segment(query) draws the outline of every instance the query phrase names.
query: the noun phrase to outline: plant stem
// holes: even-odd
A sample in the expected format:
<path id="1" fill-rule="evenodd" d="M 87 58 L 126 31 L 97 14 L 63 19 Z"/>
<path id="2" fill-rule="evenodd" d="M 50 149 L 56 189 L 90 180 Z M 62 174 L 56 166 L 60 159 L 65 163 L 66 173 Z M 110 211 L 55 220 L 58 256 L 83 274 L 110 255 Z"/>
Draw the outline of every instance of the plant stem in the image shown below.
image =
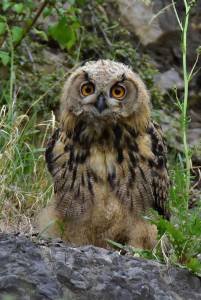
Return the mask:
<path id="1" fill-rule="evenodd" d="M 31 22 L 29 23 L 25 29 L 23 34 L 20 40 L 16 43 L 14 47 L 15 49 L 19 46 L 21 42 L 31 29 L 34 25 L 42 13 L 45 8 L 49 3 L 49 0 L 45 0 L 45 1 L 41 3 L 37 10 L 35 15 Z"/>
<path id="2" fill-rule="evenodd" d="M 13 99 L 14 81 L 15 77 L 14 68 L 14 50 L 12 36 L 9 26 L 6 19 L 6 24 L 8 35 L 9 44 L 10 50 L 10 74 L 9 91 L 9 115 L 8 113 L 9 119 L 12 123 L 14 119 L 14 104 Z"/>
<path id="3" fill-rule="evenodd" d="M 186 195 L 189 195 L 190 185 L 190 155 L 189 148 L 187 140 L 187 127 L 188 129 L 187 118 L 188 99 L 189 83 L 189 79 L 187 69 L 187 36 L 189 20 L 190 7 L 187 2 L 188 1 L 184 0 L 185 8 L 185 13 L 186 13 L 183 27 L 182 36 L 182 54 L 183 68 L 184 88 L 184 97 L 182 111 L 182 130 L 183 142 L 185 159 L 186 167 Z"/>

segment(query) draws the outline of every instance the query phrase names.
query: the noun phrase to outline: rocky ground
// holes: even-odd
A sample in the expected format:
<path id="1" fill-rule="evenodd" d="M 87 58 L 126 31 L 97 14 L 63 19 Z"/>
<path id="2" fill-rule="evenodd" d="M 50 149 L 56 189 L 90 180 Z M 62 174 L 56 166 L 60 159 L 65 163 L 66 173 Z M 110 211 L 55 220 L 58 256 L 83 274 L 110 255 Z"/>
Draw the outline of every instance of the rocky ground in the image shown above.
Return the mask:
<path id="1" fill-rule="evenodd" d="M 61 299 L 66 300 L 92 300 L 96 299 L 105 300 L 117 299 L 126 300 L 159 300 L 192 299 L 197 300 L 201 299 L 201 279 L 191 274 L 187 270 L 163 265 L 154 261 L 149 261 L 129 256 L 122 256 L 117 252 L 89 246 L 81 247 L 73 247 L 60 242 L 45 242 L 37 241 L 33 242 L 29 239 L 23 236 L 0 234 L 0 299 L 5 300 L 8 295 L 12 297 L 8 299 L 25 300 Z"/>
<path id="2" fill-rule="evenodd" d="M 145 260 L 128 256 L 122 256 L 118 253 L 91 246 L 80 247 L 76 248 L 59 242 L 45 242 L 39 241 L 35 237 L 33 241 L 23 236 L 4 234 L 0 234 L 0 300 L 5 300 L 6 295 L 11 295 L 13 300 L 70 299 L 86 300 L 91 299 L 110 300 L 115 299 L 160 300 L 201 299 L 201 280 L 184 269 L 167 266 L 150 260 Z M 134 0 L 116 0 L 118 10 L 113 17 L 118 18 L 131 34 L 130 38 L 134 38 L 137 49 L 142 53 L 149 53 L 153 65 L 160 71 L 155 76 L 155 85 L 165 97 L 164 109 L 154 110 L 155 117 L 159 118 L 167 137 L 169 148 L 178 151 L 182 151 L 179 129 L 179 115 L 175 108 L 175 99 L 171 89 L 176 86 L 179 94 L 182 98 L 183 82 L 181 68 L 180 33 L 170 2 L 165 0 L 147 1 L 150 5 Z M 192 81 L 190 88 L 190 114 L 191 122 L 189 126 L 189 143 L 195 149 L 193 158 L 195 167 L 201 166 L 201 78 L 199 74 Z M 66 67 L 66 58 L 63 52 L 43 46 L 41 53 L 44 54 L 44 64 L 33 62 L 36 71 L 30 73 L 35 78 L 40 67 L 45 76 L 50 73 L 59 74 L 62 67 Z M 188 41 L 189 47 L 188 58 L 190 68 L 195 60 L 195 50 L 200 46 L 201 36 L 201 4 L 198 0 L 198 8 L 193 11 Z M 198 175 L 196 179 L 196 199 L 200 198 L 201 181 Z M 51 94 L 44 104 L 45 108 L 55 98 Z M 36 89 L 40 88 L 41 81 L 37 79 L 33 79 Z M 179 12 L 183 13 L 183 7 L 178 3 Z M 59 94 L 62 83 L 58 87 L 57 93 Z M 44 85 L 44 92 L 48 88 Z"/>

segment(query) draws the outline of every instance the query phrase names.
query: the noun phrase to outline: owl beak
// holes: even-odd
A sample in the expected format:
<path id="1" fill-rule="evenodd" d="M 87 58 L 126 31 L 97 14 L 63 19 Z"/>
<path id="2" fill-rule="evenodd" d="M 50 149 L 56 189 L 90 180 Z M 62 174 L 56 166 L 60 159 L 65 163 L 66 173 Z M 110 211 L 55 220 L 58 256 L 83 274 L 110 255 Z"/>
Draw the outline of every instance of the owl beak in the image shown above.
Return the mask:
<path id="1" fill-rule="evenodd" d="M 95 106 L 99 112 L 99 113 L 103 113 L 101 112 L 104 111 L 107 107 L 106 103 L 106 99 L 104 95 L 102 94 L 100 94 L 97 98 L 97 100 L 95 104 Z"/>

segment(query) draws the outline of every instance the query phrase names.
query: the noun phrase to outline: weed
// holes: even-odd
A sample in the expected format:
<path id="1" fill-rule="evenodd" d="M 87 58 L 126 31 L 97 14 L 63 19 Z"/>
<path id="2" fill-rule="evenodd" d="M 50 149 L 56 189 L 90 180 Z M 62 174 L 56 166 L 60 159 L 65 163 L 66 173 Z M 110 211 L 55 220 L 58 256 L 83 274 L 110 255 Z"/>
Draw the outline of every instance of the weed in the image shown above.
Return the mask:
<path id="1" fill-rule="evenodd" d="M 17 228 L 18 223 L 22 221 L 24 215 L 25 218 L 33 216 L 34 211 L 38 208 L 39 202 L 44 201 L 51 195 L 51 189 L 45 173 L 43 156 L 44 148 L 44 138 L 39 138 L 39 132 L 44 131 L 46 135 L 51 125 L 51 122 L 44 122 L 38 125 L 34 114 L 30 117 L 25 113 L 20 115 L 16 109 L 17 94 L 15 92 L 15 78 L 14 53 L 14 46 L 12 37 L 9 33 L 9 28 L 8 31 L 8 35 L 11 56 L 10 63 L 10 77 L 6 87 L 3 91 L 1 98 L 6 104 L 1 107 L 0 114 L 0 183 L 1 187 L 0 194 L 0 207 L 2 224 L 10 229 L 14 223 Z M 36 141 L 37 140 L 38 148 L 35 147 Z"/>
<path id="2" fill-rule="evenodd" d="M 176 95 L 176 102 L 180 112 L 180 121 L 181 133 L 183 144 L 183 154 L 178 156 L 178 161 L 174 163 L 174 168 L 171 172 L 172 185 L 171 186 L 169 198 L 169 208 L 172 216 L 170 221 L 164 219 L 155 212 L 151 212 L 154 217 L 145 219 L 147 219 L 157 226 L 159 235 L 159 242 L 154 251 L 156 258 L 160 260 L 164 260 L 169 263 L 179 265 L 183 265 L 201 277 L 201 263 L 199 258 L 201 251 L 201 206 L 199 203 L 193 209 L 189 209 L 189 205 L 191 192 L 191 152 L 187 140 L 188 118 L 188 94 L 190 81 L 194 75 L 194 71 L 200 55 L 198 50 L 196 59 L 192 69 L 188 73 L 187 66 L 187 34 L 189 23 L 189 19 L 191 10 L 196 1 L 186 1 L 184 0 L 185 14 L 183 22 L 181 22 L 176 9 L 175 3 L 172 1 L 174 11 L 180 27 L 182 39 L 182 62 L 184 86 L 184 98 L 180 101 Z"/>
<path id="3" fill-rule="evenodd" d="M 98 58 L 102 57 L 119 60 L 129 64 L 141 75 L 157 100 L 161 98 L 153 86 L 153 75 L 156 71 L 149 61 L 148 57 L 139 55 L 130 41 L 129 34 L 118 22 L 110 20 L 104 10 L 99 11 L 98 1 L 92 8 L 88 2 L 86 12 L 82 14 L 80 8 L 85 1 L 68 1 L 73 5 L 78 2 L 80 7 L 75 8 L 69 7 L 64 7 L 62 1 L 44 1 L 40 2 L 45 6 L 35 7 L 35 1 L 22 1 L 13 6 L 11 0 L 3 0 L 0 6 L 0 43 L 2 47 L 0 54 L 1 63 L 9 68 L 7 82 L 2 83 L 0 118 L 0 194 L 1 230 L 6 223 L 9 229 L 14 225 L 14 229 L 19 228 L 19 222 L 25 228 L 27 224 L 31 224 L 30 220 L 41 207 L 51 198 L 52 190 L 45 167 L 44 154 L 45 141 L 49 132 L 53 130 L 55 123 L 54 114 L 50 115 L 50 110 L 55 108 L 52 102 L 57 103 L 59 86 L 61 82 L 65 79 L 64 70 L 54 71 L 51 75 L 35 77 L 36 73 L 31 67 L 32 76 L 26 81 L 27 74 L 19 77 L 19 62 L 24 63 L 23 59 L 16 60 L 16 53 L 19 49 L 23 40 L 29 40 L 28 33 L 32 30 L 35 35 L 39 37 L 45 42 L 50 42 L 53 38 L 65 52 L 69 60 L 68 66 L 73 65 L 81 60 Z M 191 153 L 187 143 L 188 107 L 188 91 L 189 83 L 195 72 L 196 63 L 200 54 L 198 50 L 196 61 L 191 71 L 187 70 L 186 54 L 187 50 L 187 33 L 189 17 L 193 1 L 184 1 L 186 12 L 184 22 L 180 21 L 174 2 L 172 2 L 182 33 L 183 70 L 185 87 L 183 102 L 176 97 L 181 116 L 181 135 L 183 139 L 183 145 L 184 153 L 172 172 L 172 187 L 170 191 L 170 209 L 172 213 L 171 223 L 153 212 L 153 217 L 150 221 L 158 226 L 159 241 L 153 253 L 138 249 L 129 250 L 149 259 L 155 257 L 160 260 L 164 260 L 172 263 L 186 266 L 197 274 L 201 274 L 201 266 L 198 257 L 201 251 L 201 235 L 200 206 L 192 210 L 188 209 L 191 179 Z M 47 18 L 53 15 L 57 17 L 55 23 L 50 25 L 47 32 L 36 26 L 39 15 Z M 109 241 L 116 247 L 125 247 L 114 242 Z M 164 236 L 169 241 L 166 249 Z M 21 91 L 17 88 L 20 81 Z M 2 12 L 7 13 L 7 17 L 3 16 Z M 68 24 L 69 31 L 64 31 Z M 39 118 L 48 120 L 40 122 Z"/>
<path id="4" fill-rule="evenodd" d="M 196 59 L 192 69 L 188 72 L 187 67 L 187 34 L 191 9 L 196 3 L 196 1 L 186 1 L 184 0 L 185 14 L 183 22 L 181 22 L 176 9 L 175 3 L 172 1 L 173 8 L 180 27 L 182 40 L 182 62 L 184 86 L 184 98 L 180 101 L 177 96 L 177 94 L 175 95 L 177 107 L 179 108 L 180 114 L 180 125 L 183 148 L 183 153 L 178 156 L 178 161 L 174 161 L 174 168 L 171 172 L 171 185 L 169 197 L 169 209 L 171 213 L 171 221 L 166 220 L 155 211 L 152 211 L 152 217 L 146 217 L 144 218 L 158 227 L 158 243 L 153 251 L 144 251 L 140 249 L 135 249 L 131 247 L 122 245 L 112 241 L 108 241 L 109 244 L 116 248 L 123 249 L 133 254 L 146 258 L 155 258 L 160 261 L 164 261 L 169 264 L 184 266 L 201 277 L 201 263 L 200 259 L 201 247 L 201 206 L 199 203 L 193 209 L 189 209 L 189 205 L 191 190 L 191 152 L 187 140 L 188 116 L 188 94 L 190 81 L 196 72 L 195 71 L 196 66 L 200 53 L 198 48 Z"/>

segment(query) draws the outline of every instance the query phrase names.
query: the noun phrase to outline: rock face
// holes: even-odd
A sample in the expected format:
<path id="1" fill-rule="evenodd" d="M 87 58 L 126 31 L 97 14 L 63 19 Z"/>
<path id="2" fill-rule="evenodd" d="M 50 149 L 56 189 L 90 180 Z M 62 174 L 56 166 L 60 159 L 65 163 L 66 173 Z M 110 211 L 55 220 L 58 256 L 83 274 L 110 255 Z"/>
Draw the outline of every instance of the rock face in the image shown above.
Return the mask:
<path id="1" fill-rule="evenodd" d="M 98 299 L 102 300 L 122 299 L 129 300 L 133 299 L 152 300 L 156 299 L 160 300 L 187 299 L 201 299 L 201 280 L 197 277 L 192 275 L 186 270 L 174 268 L 167 269 L 166 266 L 153 261 L 149 261 L 128 256 L 121 256 L 116 252 L 90 246 L 80 247 L 71 247 L 62 243 L 57 242 L 47 243 L 32 242 L 25 237 L 11 235 L 1 234 L 0 239 L 0 299 L 4 300 L 6 295 L 10 295 L 19 300 L 62 299 L 71 300 L 76 299 L 87 300 Z"/>
<path id="2" fill-rule="evenodd" d="M 0 299 L 4 300 L 6 295 L 10 295 L 14 297 L 14 299 L 56 299 L 62 295 L 62 290 L 56 278 L 56 276 L 51 273 L 40 254 L 40 249 L 38 248 L 27 239 L 18 237 L 1 234 L 0 237 Z"/>
<path id="3" fill-rule="evenodd" d="M 119 8 L 119 9 L 121 13 L 121 20 L 124 25 L 132 32 L 138 36 L 143 45 L 147 45 L 155 41 L 161 36 L 163 32 L 158 21 L 159 20 L 152 20 L 154 19 L 154 15 L 153 6 L 151 2 L 148 6 L 145 2 L 137 0 L 118 0 Z"/>
<path id="4" fill-rule="evenodd" d="M 139 41 L 138 47 L 140 47 L 141 51 L 149 54 L 153 63 L 160 72 L 155 75 L 155 85 L 164 96 L 165 101 L 169 107 L 175 107 L 175 92 L 171 93 L 172 89 L 176 87 L 178 98 L 183 100 L 183 93 L 184 87 L 182 69 L 181 33 L 172 4 L 171 0 L 117 0 L 119 14 L 121 22 Z M 193 161 L 195 165 L 199 166 L 201 161 L 200 157 L 201 153 L 201 113 L 201 71 L 195 73 L 189 85 L 189 109 L 190 107 L 189 118 L 191 121 L 189 125 L 188 139 L 193 155 Z M 201 33 L 201 1 L 192 1 L 192 9 L 190 13 L 187 41 L 187 68 L 189 73 L 195 62 L 198 49 L 200 49 Z M 167 137 L 169 134 L 168 144 L 172 144 L 174 149 L 181 151 L 182 144 L 181 139 L 180 122 L 178 117 L 171 111 L 168 122 L 164 122 L 164 118 L 160 117 L 160 124 L 164 125 L 163 128 L 167 130 Z M 178 15 L 182 24 L 184 20 L 185 10 L 183 1 L 174 1 Z M 199 59 L 195 70 L 200 70 L 201 66 L 201 60 Z"/>
<path id="5" fill-rule="evenodd" d="M 157 74 L 154 76 L 155 86 L 160 90 L 162 94 L 164 94 L 169 90 L 174 87 L 175 87 L 178 89 L 184 88 L 183 87 L 183 81 L 179 75 L 174 68 L 171 68 L 171 69 L 163 73 Z"/>
<path id="6" fill-rule="evenodd" d="M 169 71 L 170 67 L 175 69 L 174 72 L 178 72 L 177 76 L 180 82 L 179 74 L 181 70 L 182 61 L 181 44 L 181 32 L 170 0 L 156 0 L 152 1 L 148 0 L 117 0 L 121 23 L 128 28 L 128 30 L 137 36 L 142 47 L 143 52 L 149 53 L 156 63 L 157 68 L 162 72 Z M 201 23 L 200 19 L 201 13 L 201 1 L 197 1 L 191 12 L 190 19 L 188 39 L 188 50 L 187 55 L 188 67 L 191 68 L 195 62 L 196 56 L 196 49 L 200 46 L 201 34 Z M 175 1 L 178 14 L 182 23 L 185 14 L 185 10 L 183 1 Z M 191 87 L 197 91 L 200 91 L 200 72 L 198 72 L 191 83 Z M 167 89 L 173 87 L 170 80 Z M 199 60 L 197 67 L 201 67 L 201 63 Z M 177 78 L 175 78 L 174 87 L 177 82 Z"/>

